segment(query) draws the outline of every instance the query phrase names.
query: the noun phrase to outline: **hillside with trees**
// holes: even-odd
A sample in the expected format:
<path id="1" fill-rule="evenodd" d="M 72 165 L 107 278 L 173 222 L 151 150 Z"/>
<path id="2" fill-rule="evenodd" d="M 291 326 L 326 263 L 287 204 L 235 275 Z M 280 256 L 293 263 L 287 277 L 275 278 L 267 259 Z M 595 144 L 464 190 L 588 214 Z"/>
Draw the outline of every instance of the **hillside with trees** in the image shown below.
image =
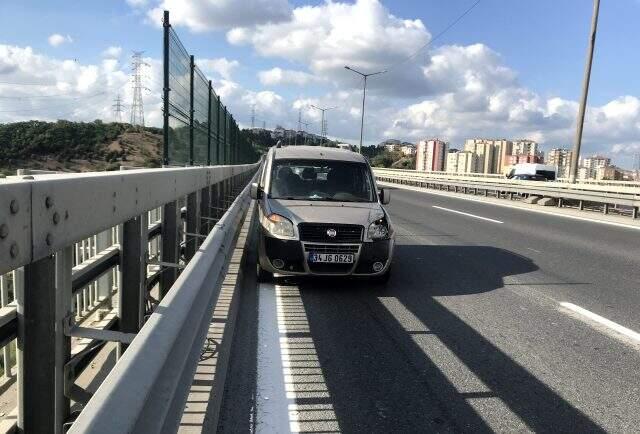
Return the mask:
<path id="1" fill-rule="evenodd" d="M 161 166 L 162 129 L 147 127 L 135 127 L 122 123 L 104 123 L 99 120 L 91 122 L 72 122 L 63 120 L 55 122 L 31 121 L 6 124 L 0 124 L 0 171 L 5 174 L 15 174 L 16 169 L 26 168 L 33 169 L 77 172 L 86 171 L 116 170 L 122 165 L 157 167 Z"/>

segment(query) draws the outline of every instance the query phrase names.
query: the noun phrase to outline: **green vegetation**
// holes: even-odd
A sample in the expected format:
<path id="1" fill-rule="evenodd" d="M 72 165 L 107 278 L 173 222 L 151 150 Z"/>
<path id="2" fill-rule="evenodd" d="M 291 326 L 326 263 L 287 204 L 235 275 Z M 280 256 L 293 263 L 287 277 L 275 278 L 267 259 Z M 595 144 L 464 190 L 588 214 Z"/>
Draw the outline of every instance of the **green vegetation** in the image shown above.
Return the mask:
<path id="1" fill-rule="evenodd" d="M 102 170 L 117 169 L 122 162 L 130 161 L 135 164 L 150 167 L 160 166 L 161 128 L 140 128 L 122 123 L 104 123 L 98 119 L 92 122 L 74 122 L 61 120 L 56 122 L 31 121 L 6 124 L 0 124 L 0 170 L 5 173 L 14 173 L 17 168 L 27 168 L 57 170 Z"/>
<path id="2" fill-rule="evenodd" d="M 271 131 L 259 129 L 253 130 L 249 129 L 241 130 L 241 135 L 245 137 L 252 144 L 255 151 L 259 153 L 266 153 L 269 148 L 276 145 L 279 139 L 275 139 L 271 137 Z M 293 145 L 294 143 L 301 144 L 305 143 L 305 138 L 302 134 L 298 134 L 296 139 L 292 138 L 290 139 L 280 139 L 284 145 Z M 306 142 L 307 145 L 316 146 L 320 144 L 317 138 L 314 139 L 307 137 Z M 337 147 L 338 142 L 326 139 L 323 145 L 327 147 Z"/>
<path id="3" fill-rule="evenodd" d="M 368 153 L 373 153 L 375 154 L 369 157 L 372 166 L 377 167 L 405 169 L 415 169 L 415 157 L 407 156 L 399 151 L 391 151 L 370 147 Z M 372 149 L 380 149 L 380 151 L 376 153 Z"/>

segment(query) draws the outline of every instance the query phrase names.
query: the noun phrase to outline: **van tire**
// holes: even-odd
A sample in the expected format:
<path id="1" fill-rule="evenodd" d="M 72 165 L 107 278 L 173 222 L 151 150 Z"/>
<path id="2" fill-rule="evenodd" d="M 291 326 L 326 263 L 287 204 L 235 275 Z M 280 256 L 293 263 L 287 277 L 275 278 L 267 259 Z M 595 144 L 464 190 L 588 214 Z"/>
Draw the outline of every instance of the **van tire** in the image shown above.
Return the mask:
<path id="1" fill-rule="evenodd" d="M 257 267 L 257 279 L 258 283 L 268 283 L 272 281 L 273 279 L 273 274 L 269 272 L 262 268 L 260 264 L 258 262 Z"/>

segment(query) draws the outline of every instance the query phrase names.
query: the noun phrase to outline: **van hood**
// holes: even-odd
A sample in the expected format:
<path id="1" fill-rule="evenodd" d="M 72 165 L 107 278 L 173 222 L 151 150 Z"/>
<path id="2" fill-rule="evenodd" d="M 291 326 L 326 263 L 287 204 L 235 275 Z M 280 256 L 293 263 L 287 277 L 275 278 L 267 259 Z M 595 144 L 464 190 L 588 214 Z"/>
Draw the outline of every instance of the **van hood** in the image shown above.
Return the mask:
<path id="1" fill-rule="evenodd" d="M 347 202 L 331 202 L 275 199 L 269 199 L 269 205 L 270 211 L 284 216 L 291 219 L 296 225 L 303 222 L 347 224 L 358 224 L 366 227 L 369 223 L 383 216 L 383 211 L 380 205 L 376 202 L 367 203 Z"/>

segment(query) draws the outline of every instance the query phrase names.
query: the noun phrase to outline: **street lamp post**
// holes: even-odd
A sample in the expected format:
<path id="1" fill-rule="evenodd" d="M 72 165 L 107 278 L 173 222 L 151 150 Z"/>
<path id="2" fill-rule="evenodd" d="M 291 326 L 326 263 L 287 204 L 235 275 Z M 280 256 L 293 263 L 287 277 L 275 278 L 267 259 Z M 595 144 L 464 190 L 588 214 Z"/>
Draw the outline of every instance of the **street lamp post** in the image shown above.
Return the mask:
<path id="1" fill-rule="evenodd" d="M 326 134 L 325 119 L 325 112 L 329 110 L 331 110 L 337 108 L 337 106 L 325 108 L 322 108 L 314 105 L 310 105 L 310 107 L 314 108 L 321 111 L 322 115 L 321 116 L 321 146 L 323 146 L 324 140 Z"/>
<path id="2" fill-rule="evenodd" d="M 366 90 L 367 78 L 375 75 L 382 74 L 387 72 L 386 70 L 373 73 L 366 74 L 356 70 L 348 66 L 345 66 L 345 69 L 349 70 L 363 77 L 364 81 L 363 92 L 362 107 L 361 120 L 361 124 L 360 139 L 358 151 L 361 153 L 361 149 L 363 142 L 363 137 L 364 115 L 365 110 Z"/>
<path id="3" fill-rule="evenodd" d="M 578 173 L 578 168 L 584 121 L 588 94 L 593 55 L 595 44 L 599 11 L 600 0 L 594 0 L 590 35 L 588 51 L 584 74 L 584 78 L 581 98 L 577 121 L 576 132 L 569 176 L 572 183 L 576 181 Z"/>

